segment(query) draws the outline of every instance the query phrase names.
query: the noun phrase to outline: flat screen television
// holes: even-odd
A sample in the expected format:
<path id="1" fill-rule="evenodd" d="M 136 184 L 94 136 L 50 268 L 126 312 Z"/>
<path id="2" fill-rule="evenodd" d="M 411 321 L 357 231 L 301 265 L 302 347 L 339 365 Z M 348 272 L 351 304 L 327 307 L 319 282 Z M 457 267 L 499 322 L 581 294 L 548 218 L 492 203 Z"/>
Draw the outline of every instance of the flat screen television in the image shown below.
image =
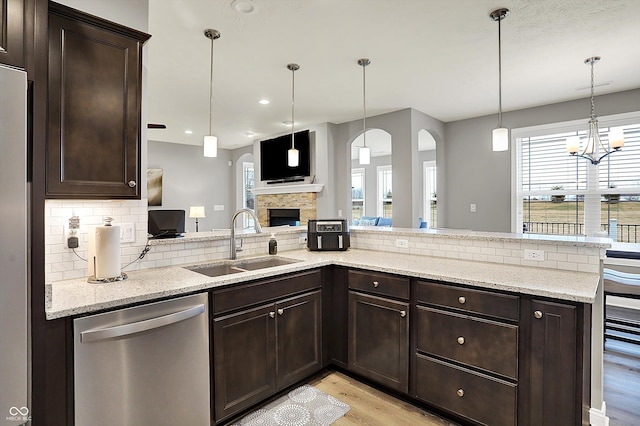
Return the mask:
<path id="1" fill-rule="evenodd" d="M 180 238 L 185 231 L 185 210 L 148 210 L 148 232 L 154 239 L 163 238 Z"/>
<path id="2" fill-rule="evenodd" d="M 296 167 L 289 167 L 287 163 L 288 155 L 288 151 L 291 147 L 291 134 L 282 136 L 272 139 L 261 141 L 260 145 L 261 167 L 261 180 L 266 181 L 283 181 L 281 182 L 300 180 L 306 176 L 310 176 L 310 142 L 309 131 L 306 130 L 295 133 L 295 147 L 299 152 L 299 165 Z"/>

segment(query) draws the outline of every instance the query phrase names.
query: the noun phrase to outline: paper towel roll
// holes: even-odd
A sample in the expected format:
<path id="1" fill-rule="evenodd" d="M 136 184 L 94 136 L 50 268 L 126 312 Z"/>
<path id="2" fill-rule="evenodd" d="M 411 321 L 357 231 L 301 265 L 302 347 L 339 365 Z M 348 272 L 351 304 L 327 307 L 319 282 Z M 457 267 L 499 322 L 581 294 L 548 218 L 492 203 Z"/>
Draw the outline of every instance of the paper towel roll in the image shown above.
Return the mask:
<path id="1" fill-rule="evenodd" d="M 95 232 L 95 278 L 99 280 L 118 277 L 121 273 L 120 226 L 97 226 Z"/>
<path id="2" fill-rule="evenodd" d="M 88 276 L 94 278 L 95 278 L 95 264 L 96 260 L 95 255 L 95 235 L 96 231 L 94 227 L 88 230 Z"/>

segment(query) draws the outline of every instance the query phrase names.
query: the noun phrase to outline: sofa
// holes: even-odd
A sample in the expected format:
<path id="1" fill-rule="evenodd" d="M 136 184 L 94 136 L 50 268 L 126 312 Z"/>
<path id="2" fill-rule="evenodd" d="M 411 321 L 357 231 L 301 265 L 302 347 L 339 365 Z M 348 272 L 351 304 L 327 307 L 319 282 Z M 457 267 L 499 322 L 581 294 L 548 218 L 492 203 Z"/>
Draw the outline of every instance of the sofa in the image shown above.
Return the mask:
<path id="1" fill-rule="evenodd" d="M 359 219 L 354 219 L 352 225 L 355 226 L 371 226 L 392 227 L 392 218 L 376 217 L 367 216 L 363 216 Z"/>

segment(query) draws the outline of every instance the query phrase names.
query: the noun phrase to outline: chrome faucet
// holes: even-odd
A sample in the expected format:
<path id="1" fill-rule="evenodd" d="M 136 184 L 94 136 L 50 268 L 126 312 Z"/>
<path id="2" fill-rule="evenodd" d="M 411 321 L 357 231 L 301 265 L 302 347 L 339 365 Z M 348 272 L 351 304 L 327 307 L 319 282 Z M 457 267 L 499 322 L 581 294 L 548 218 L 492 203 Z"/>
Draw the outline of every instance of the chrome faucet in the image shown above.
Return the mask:
<path id="1" fill-rule="evenodd" d="M 262 233 L 262 228 L 257 217 L 254 212 L 255 211 L 245 208 L 236 211 L 233 215 L 231 221 L 230 229 L 231 233 L 230 238 L 230 259 L 234 261 L 237 257 L 236 250 L 235 227 L 235 221 L 238 216 L 242 213 L 246 213 L 250 215 L 254 220 L 254 228 L 256 233 Z"/>

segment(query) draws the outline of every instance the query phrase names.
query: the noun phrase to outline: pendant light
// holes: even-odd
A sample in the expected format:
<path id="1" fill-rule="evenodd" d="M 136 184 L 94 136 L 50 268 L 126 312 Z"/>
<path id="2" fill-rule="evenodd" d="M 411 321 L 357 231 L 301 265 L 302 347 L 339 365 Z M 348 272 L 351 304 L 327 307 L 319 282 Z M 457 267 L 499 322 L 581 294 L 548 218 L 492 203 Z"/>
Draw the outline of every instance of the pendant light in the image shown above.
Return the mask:
<path id="1" fill-rule="evenodd" d="M 502 127 L 502 105 L 501 60 L 501 21 L 508 16 L 509 10 L 505 8 L 501 8 L 493 11 L 489 15 L 492 20 L 498 22 L 498 59 L 499 67 L 498 65 L 499 83 L 499 104 L 498 127 L 493 130 L 492 135 L 492 150 L 497 152 L 500 151 L 504 151 L 508 150 L 509 144 L 509 129 Z"/>
<path id="2" fill-rule="evenodd" d="M 362 58 L 357 61 L 358 65 L 362 66 L 363 76 L 363 146 L 359 148 L 358 154 L 359 160 L 359 165 L 366 165 L 370 164 L 370 160 L 371 154 L 370 148 L 366 146 L 366 75 L 365 71 L 366 67 L 370 64 L 370 60 L 367 58 Z"/>
<path id="3" fill-rule="evenodd" d="M 214 61 L 213 50 L 213 42 L 221 36 L 220 32 L 214 29 L 206 29 L 204 32 L 205 37 L 211 40 L 210 67 L 210 92 L 209 115 L 209 131 L 208 135 L 204 137 L 204 157 L 217 157 L 217 137 L 212 134 L 213 108 L 213 65 Z"/>
<path id="4" fill-rule="evenodd" d="M 600 138 L 600 134 L 597 117 L 595 113 L 594 98 L 594 65 L 602 59 L 598 56 L 585 59 L 584 63 L 591 66 L 591 96 L 590 94 L 591 110 L 587 142 L 582 152 L 578 155 L 579 147 L 579 139 L 576 135 L 567 139 L 566 143 L 568 153 L 574 156 L 582 157 L 588 160 L 594 165 L 599 164 L 601 160 L 612 153 L 620 150 L 624 145 L 624 136 L 621 128 L 615 128 L 611 129 L 608 136 L 609 148 L 605 147 Z M 599 156 L 600 148 L 604 152 L 602 156 Z"/>
<path id="5" fill-rule="evenodd" d="M 292 73 L 292 92 L 291 115 L 291 147 L 288 151 L 288 159 L 287 163 L 289 167 L 297 167 L 299 164 L 299 151 L 295 148 L 294 135 L 295 124 L 294 115 L 295 93 L 295 71 L 300 68 L 298 64 L 291 63 L 286 66 Z"/>

